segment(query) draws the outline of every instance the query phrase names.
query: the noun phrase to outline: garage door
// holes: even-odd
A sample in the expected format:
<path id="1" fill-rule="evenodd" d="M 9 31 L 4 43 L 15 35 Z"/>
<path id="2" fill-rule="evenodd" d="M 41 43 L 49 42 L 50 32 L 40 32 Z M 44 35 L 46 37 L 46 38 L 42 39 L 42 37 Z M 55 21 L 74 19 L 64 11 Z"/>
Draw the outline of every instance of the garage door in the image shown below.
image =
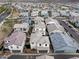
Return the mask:
<path id="1" fill-rule="evenodd" d="M 12 50 L 12 52 L 16 53 L 20 53 L 22 51 L 18 50 Z"/>
<path id="2" fill-rule="evenodd" d="M 47 53 L 47 50 L 40 50 L 39 53 Z"/>

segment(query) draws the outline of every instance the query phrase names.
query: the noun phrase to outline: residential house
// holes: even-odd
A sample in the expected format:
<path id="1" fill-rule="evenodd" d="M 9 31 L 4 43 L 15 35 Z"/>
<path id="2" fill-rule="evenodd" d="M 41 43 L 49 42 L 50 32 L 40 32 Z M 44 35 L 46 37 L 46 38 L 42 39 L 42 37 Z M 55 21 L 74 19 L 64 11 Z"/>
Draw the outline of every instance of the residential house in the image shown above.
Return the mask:
<path id="1" fill-rule="evenodd" d="M 48 33 L 49 33 L 49 35 L 56 30 L 59 30 L 64 32 L 64 28 L 59 24 L 57 20 L 51 19 L 46 19 L 45 21 Z"/>
<path id="2" fill-rule="evenodd" d="M 30 39 L 30 43 L 31 49 L 36 49 L 37 43 L 36 43 L 42 35 L 41 34 L 40 32 L 32 32 L 31 35 Z"/>
<path id="3" fill-rule="evenodd" d="M 58 21 L 56 19 L 50 18 L 49 18 L 45 19 L 45 21 L 46 25 L 54 23 L 57 23 L 58 25 Z"/>
<path id="4" fill-rule="evenodd" d="M 31 49 L 36 49 L 37 51 L 37 53 L 49 53 L 50 49 L 50 45 L 49 47 L 50 44 L 48 36 L 42 36 L 40 32 L 34 32 L 36 33 L 32 33 L 31 36 L 30 41 Z"/>
<path id="5" fill-rule="evenodd" d="M 15 32 L 17 31 L 14 32 L 8 37 L 4 39 L 4 47 L 5 49 L 9 49 L 11 51 L 9 52 L 22 53 L 23 51 L 23 49 L 25 44 L 26 38 L 26 34 L 22 32 Z"/>
<path id="6" fill-rule="evenodd" d="M 79 13 L 73 12 L 69 13 L 71 14 L 71 16 L 69 21 L 76 24 L 74 25 L 78 27 L 79 27 Z"/>
<path id="7" fill-rule="evenodd" d="M 27 23 L 23 23 L 21 24 L 15 24 L 13 28 L 15 32 L 16 31 L 27 32 L 29 31 L 29 24 Z"/>
<path id="8" fill-rule="evenodd" d="M 43 35 L 47 34 L 46 33 L 46 27 L 44 23 L 45 22 L 40 22 L 36 24 L 35 25 L 33 31 L 38 32 L 38 31 Z"/>
<path id="9" fill-rule="evenodd" d="M 37 53 L 49 53 L 50 51 L 50 47 L 49 49 L 50 45 L 50 44 L 48 36 L 44 36 L 40 37 L 40 38 L 37 42 Z"/>
<path id="10" fill-rule="evenodd" d="M 46 27 L 44 21 L 45 20 L 41 17 L 37 17 L 33 20 L 35 23 L 33 30 L 35 32 L 39 31 L 42 35 L 45 35 L 46 33 Z"/>
<path id="11" fill-rule="evenodd" d="M 20 17 L 28 17 L 29 15 L 29 13 L 27 12 L 21 12 L 19 16 Z"/>
<path id="12" fill-rule="evenodd" d="M 79 21 L 78 19 L 75 23 L 75 26 L 78 27 L 79 27 Z"/>
<path id="13" fill-rule="evenodd" d="M 57 10 L 60 14 L 60 16 L 70 16 L 70 12 L 69 7 L 65 6 L 60 6 L 58 10 Z"/>
<path id="14" fill-rule="evenodd" d="M 60 16 L 65 16 L 69 17 L 70 15 L 70 11 L 68 10 L 59 10 Z"/>
<path id="15" fill-rule="evenodd" d="M 32 20 L 36 23 L 35 24 L 41 23 L 39 22 L 44 22 L 44 18 L 40 17 L 36 17 Z"/>
<path id="16" fill-rule="evenodd" d="M 20 6 L 15 4 L 12 6 L 14 6 L 20 10 L 22 10 L 24 9 Z"/>
<path id="17" fill-rule="evenodd" d="M 31 13 L 31 16 L 34 17 L 38 16 L 40 9 L 38 8 L 34 8 Z"/>
<path id="18" fill-rule="evenodd" d="M 41 12 L 41 16 L 48 17 L 49 16 L 48 11 L 49 10 L 44 9 L 46 10 L 42 10 Z"/>
<path id="19" fill-rule="evenodd" d="M 57 16 L 60 16 L 60 14 L 54 10 L 52 10 L 52 16 L 53 18 Z"/>
<path id="20" fill-rule="evenodd" d="M 70 21 L 74 23 L 75 22 L 77 21 L 79 17 L 79 13 L 74 12 L 70 12 L 71 18 L 70 16 Z"/>
<path id="21" fill-rule="evenodd" d="M 51 32 L 50 37 L 51 43 L 53 47 L 54 51 L 54 53 L 76 53 L 77 51 L 78 49 L 79 51 L 79 44 L 74 40 L 76 39 L 71 38 L 67 33 L 60 31 L 56 31 L 52 33 Z"/>
<path id="22" fill-rule="evenodd" d="M 54 59 L 54 57 L 53 56 L 44 55 L 36 57 L 36 59 Z"/>

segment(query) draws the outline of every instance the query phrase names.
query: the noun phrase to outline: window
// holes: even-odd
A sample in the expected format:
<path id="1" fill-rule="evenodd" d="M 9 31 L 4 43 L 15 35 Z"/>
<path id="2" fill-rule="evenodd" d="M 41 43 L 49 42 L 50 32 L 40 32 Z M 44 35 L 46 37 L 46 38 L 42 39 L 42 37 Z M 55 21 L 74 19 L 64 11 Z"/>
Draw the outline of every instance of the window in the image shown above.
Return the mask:
<path id="1" fill-rule="evenodd" d="M 19 29 L 22 30 L 22 28 Z"/>
<path id="2" fill-rule="evenodd" d="M 18 45 L 17 48 L 19 48 Z"/>
<path id="3" fill-rule="evenodd" d="M 18 50 L 12 50 L 13 53 L 20 53 L 22 51 Z"/>
<path id="4" fill-rule="evenodd" d="M 13 29 L 16 30 L 16 28 Z"/>
<path id="5" fill-rule="evenodd" d="M 24 31 L 27 31 L 25 30 L 27 29 L 23 28 Z"/>
<path id="6" fill-rule="evenodd" d="M 34 42 L 31 43 L 34 44 Z"/>
<path id="7" fill-rule="evenodd" d="M 72 36 L 74 35 L 70 34 L 71 37 L 74 37 Z"/>
<path id="8" fill-rule="evenodd" d="M 40 29 L 35 29 L 38 30 Z"/>
<path id="9" fill-rule="evenodd" d="M 47 46 L 47 44 L 44 45 Z"/>
<path id="10" fill-rule="evenodd" d="M 6 41 L 8 43 L 11 41 Z"/>
<path id="11" fill-rule="evenodd" d="M 68 27 L 73 28 L 71 26 Z"/>
<path id="12" fill-rule="evenodd" d="M 60 51 L 55 51 L 55 53 L 64 53 L 64 51 L 62 50 Z"/>
<path id="13" fill-rule="evenodd" d="M 11 48 L 13 48 L 12 45 Z"/>
<path id="14" fill-rule="evenodd" d="M 43 32 L 42 35 L 44 34 Z"/>
<path id="15" fill-rule="evenodd" d="M 41 46 L 41 44 L 38 45 Z"/>
<path id="16" fill-rule="evenodd" d="M 66 34 L 64 32 L 61 33 Z"/>
<path id="17" fill-rule="evenodd" d="M 45 50 L 39 50 L 39 53 L 47 53 L 49 51 Z"/>

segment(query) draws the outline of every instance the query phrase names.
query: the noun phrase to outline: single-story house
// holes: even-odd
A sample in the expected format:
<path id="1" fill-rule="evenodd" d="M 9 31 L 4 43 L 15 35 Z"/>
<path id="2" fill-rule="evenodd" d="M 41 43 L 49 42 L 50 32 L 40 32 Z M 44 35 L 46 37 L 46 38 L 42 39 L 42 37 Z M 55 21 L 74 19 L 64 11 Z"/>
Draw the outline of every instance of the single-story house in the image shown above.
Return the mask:
<path id="1" fill-rule="evenodd" d="M 11 51 L 9 52 L 22 53 L 23 51 L 23 49 L 25 44 L 26 38 L 26 34 L 22 32 L 15 32 L 17 31 L 14 32 L 8 37 L 4 39 L 4 47 L 5 49 L 9 49 Z"/>
<path id="2" fill-rule="evenodd" d="M 56 30 L 59 30 L 64 32 L 64 28 L 57 22 L 49 22 L 49 24 L 48 22 L 46 26 L 47 28 L 47 32 L 48 30 L 49 35 Z"/>
<path id="3" fill-rule="evenodd" d="M 27 23 L 24 23 L 20 24 L 15 24 L 13 28 L 15 30 L 13 31 L 17 31 L 28 32 L 29 30 L 29 24 Z"/>

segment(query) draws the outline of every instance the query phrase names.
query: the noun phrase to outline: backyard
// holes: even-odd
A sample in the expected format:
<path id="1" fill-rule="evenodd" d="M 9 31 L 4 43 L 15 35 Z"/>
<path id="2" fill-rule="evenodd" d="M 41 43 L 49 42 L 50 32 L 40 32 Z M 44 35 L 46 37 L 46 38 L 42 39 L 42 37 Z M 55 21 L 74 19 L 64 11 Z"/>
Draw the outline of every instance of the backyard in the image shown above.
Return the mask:
<path id="1" fill-rule="evenodd" d="M 9 34 L 10 35 L 13 30 L 13 27 L 15 23 L 18 23 L 18 20 L 16 19 L 11 18 L 15 16 L 13 15 L 15 15 L 19 12 L 16 11 L 16 9 L 12 9 L 12 10 L 9 17 L 5 19 L 5 21 L 0 28 L 0 45 L 1 45 L 3 41 L 5 37 L 6 38 Z M 0 53 L 1 51 L 0 56 L 1 54 L 2 53 L 3 55 L 2 50 L 0 50 Z M 6 11 L 7 11 L 7 10 L 6 9 Z M 1 46 L 0 47 L 1 49 Z"/>
<path id="2" fill-rule="evenodd" d="M 4 6 L 0 6 L 0 13 L 4 12 L 4 11 L 8 10 L 8 8 Z"/>

